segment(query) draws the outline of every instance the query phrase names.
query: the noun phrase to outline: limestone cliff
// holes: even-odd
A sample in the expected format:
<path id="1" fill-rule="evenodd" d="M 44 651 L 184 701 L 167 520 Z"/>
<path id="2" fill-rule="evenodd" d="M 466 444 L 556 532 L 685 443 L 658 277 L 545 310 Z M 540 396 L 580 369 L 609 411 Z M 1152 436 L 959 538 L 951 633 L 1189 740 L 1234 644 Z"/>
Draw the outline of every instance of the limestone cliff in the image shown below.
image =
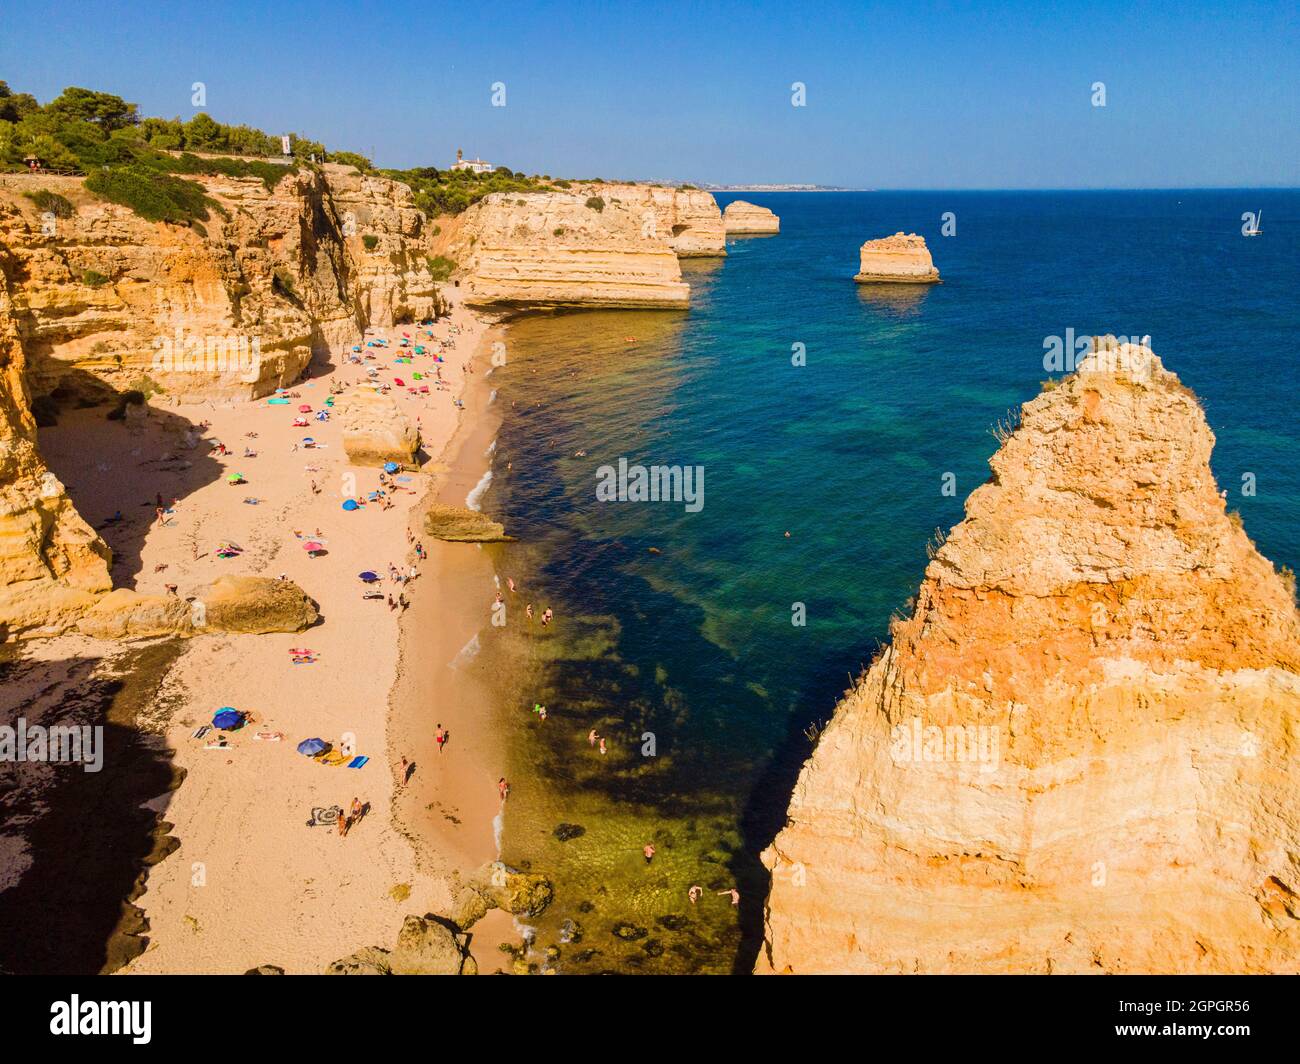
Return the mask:
<path id="1" fill-rule="evenodd" d="M 462 269 L 466 303 L 477 306 L 524 307 L 576 307 L 687 308 L 690 288 L 683 282 L 677 257 L 665 241 L 645 234 L 641 217 L 623 206 L 607 201 L 599 209 L 588 205 L 582 196 L 559 193 L 492 193 L 444 226 L 443 238 L 448 256 Z"/>
<path id="2" fill-rule="evenodd" d="M 111 587 L 108 547 L 76 511 L 63 486 L 40 458 L 26 384 L 26 358 L 15 327 L 7 270 L 0 270 L 0 641 L 52 627 L 62 627 Z M 0 246 L 0 264 L 8 253 Z"/>
<path id="3" fill-rule="evenodd" d="M 780 224 L 779 219 L 770 209 L 741 200 L 730 202 L 722 213 L 726 235 L 758 235 L 779 233 Z"/>
<path id="4" fill-rule="evenodd" d="M 940 279 L 939 272 L 934 266 L 924 238 L 915 234 L 905 234 L 898 232 L 892 236 L 865 241 L 860 250 L 860 271 L 854 278 L 857 283 L 937 283 Z"/>
<path id="5" fill-rule="evenodd" d="M 712 194 L 701 190 L 634 184 L 593 183 L 574 186 L 583 197 L 598 196 L 608 204 L 621 207 L 633 213 L 647 236 L 666 242 L 680 258 L 725 256 L 725 231 L 721 212 Z"/>
<path id="6" fill-rule="evenodd" d="M 761 972 L 1281 972 L 1300 967 L 1300 623 L 1290 582 L 1257 552 L 1216 487 L 1208 463 L 1214 440 L 1195 397 L 1145 348 L 1104 343 L 1072 375 L 1022 407 L 1022 420 L 991 460 L 992 479 L 971 493 L 964 518 L 932 556 L 910 618 L 894 623 L 891 644 L 840 703 L 799 777 L 785 826 L 763 857 L 772 872 Z"/>

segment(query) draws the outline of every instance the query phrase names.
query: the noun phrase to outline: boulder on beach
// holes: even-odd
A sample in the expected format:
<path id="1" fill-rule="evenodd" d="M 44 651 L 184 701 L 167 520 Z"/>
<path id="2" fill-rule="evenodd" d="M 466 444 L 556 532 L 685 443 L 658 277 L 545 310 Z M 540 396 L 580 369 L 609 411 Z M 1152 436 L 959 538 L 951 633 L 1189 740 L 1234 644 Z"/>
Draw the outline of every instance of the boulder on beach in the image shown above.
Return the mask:
<path id="1" fill-rule="evenodd" d="M 425 533 L 437 539 L 450 542 L 507 542 L 514 538 L 505 534 L 503 525 L 482 513 L 465 507 L 443 504 L 433 504 L 425 514 L 424 523 Z"/>
<path id="2" fill-rule="evenodd" d="M 218 578 L 207 591 L 189 600 L 172 595 L 151 595 L 120 587 L 99 599 L 78 621 L 77 628 L 83 634 L 100 639 L 143 639 L 170 636 L 189 637 L 210 632 L 264 633 L 302 631 L 314 624 L 319 616 L 310 598 L 295 583 L 265 577 L 226 575 Z"/>
<path id="3" fill-rule="evenodd" d="M 420 443 L 419 431 L 400 409 L 394 397 L 369 386 L 360 386 L 341 396 L 336 408 L 342 425 L 343 445 L 349 461 L 354 465 L 381 466 L 389 461 L 408 466 L 415 462 Z"/>
<path id="4" fill-rule="evenodd" d="M 291 581 L 259 576 L 226 575 L 215 580 L 207 593 L 196 600 L 204 607 L 201 619 L 207 628 L 220 631 L 253 634 L 302 631 L 315 624 L 319 617 L 315 604 L 298 585 Z"/>
<path id="5" fill-rule="evenodd" d="M 452 928 L 449 921 L 433 916 L 422 917 L 409 915 L 405 918 L 395 949 L 387 956 L 392 975 L 445 975 L 474 974 L 478 969 L 468 972 L 464 970 L 468 955 L 468 936 Z"/>
<path id="6" fill-rule="evenodd" d="M 391 975 L 390 951 L 377 947 L 366 947 L 348 956 L 332 962 L 325 970 L 326 975 Z"/>
<path id="7" fill-rule="evenodd" d="M 860 250 L 860 270 L 854 279 L 859 284 L 888 283 L 934 284 L 940 281 L 939 271 L 934 266 L 924 238 L 916 234 L 905 234 L 900 231 L 892 236 L 865 241 Z"/>

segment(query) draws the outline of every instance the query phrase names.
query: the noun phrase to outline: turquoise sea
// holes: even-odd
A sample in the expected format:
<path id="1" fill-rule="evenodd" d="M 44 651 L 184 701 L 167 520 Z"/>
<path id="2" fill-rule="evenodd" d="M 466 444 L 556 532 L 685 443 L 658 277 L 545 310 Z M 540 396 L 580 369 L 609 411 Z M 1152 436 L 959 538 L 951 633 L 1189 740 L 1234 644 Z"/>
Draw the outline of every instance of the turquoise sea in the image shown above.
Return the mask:
<path id="1" fill-rule="evenodd" d="M 766 881 L 756 856 L 780 826 L 794 777 L 808 748 L 803 729 L 824 719 L 918 586 L 928 538 L 961 520 L 965 496 L 987 477 L 994 422 L 1040 390 L 1046 337 L 1103 332 L 1150 338 L 1157 355 L 1200 396 L 1217 439 L 1213 470 L 1261 551 L 1277 565 L 1300 566 L 1300 431 L 1294 374 L 1300 266 L 1300 191 L 1211 191 L 742 194 L 781 216 L 781 235 L 731 240 L 726 260 L 684 262 L 693 297 L 690 312 L 595 312 L 519 318 L 508 329 L 507 363 L 490 377 L 506 416 L 484 505 L 520 538 L 497 558 L 537 611 L 550 605 L 558 621 L 527 626 L 511 644 L 513 785 L 504 828 L 503 859 L 551 875 L 558 898 L 536 925 L 532 962 L 561 971 L 747 972 L 757 951 Z M 862 240 L 903 230 L 925 236 L 945 283 L 929 288 L 862 288 L 852 283 Z M 704 468 L 704 504 L 597 502 L 597 468 L 627 462 Z M 1262 235 L 1242 236 L 1242 213 L 1262 209 Z M 592 727 L 608 740 L 605 756 L 587 742 Z M 956 496 L 941 493 L 945 473 L 955 476 Z M 795 603 L 806 610 L 806 625 L 791 624 Z M 955 235 L 941 233 L 946 212 L 955 216 Z M 1244 474 L 1254 474 L 1255 495 L 1242 494 Z M 686 897 L 692 883 L 705 890 L 697 906 Z M 545 723 L 530 711 L 535 701 L 548 707 Z M 740 906 L 717 893 L 737 887 Z M 791 365 L 800 344 L 807 364 Z"/>

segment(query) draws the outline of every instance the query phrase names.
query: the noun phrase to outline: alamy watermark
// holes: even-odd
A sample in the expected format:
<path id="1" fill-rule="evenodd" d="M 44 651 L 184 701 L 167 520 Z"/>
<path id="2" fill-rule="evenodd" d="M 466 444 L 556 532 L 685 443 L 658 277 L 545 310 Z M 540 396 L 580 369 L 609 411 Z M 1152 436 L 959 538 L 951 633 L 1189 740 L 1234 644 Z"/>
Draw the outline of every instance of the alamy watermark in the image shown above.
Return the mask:
<path id="1" fill-rule="evenodd" d="M 0 762 L 81 763 L 85 772 L 99 772 L 103 763 L 103 726 L 54 726 L 28 725 L 26 719 L 20 717 L 15 726 L 6 725 L 0 726 Z"/>
<path id="2" fill-rule="evenodd" d="M 237 374 L 240 380 L 247 383 L 255 382 L 260 375 L 261 357 L 260 338 L 243 335 L 210 335 L 186 334 L 183 328 L 178 325 L 173 336 L 160 336 L 152 342 L 155 349 L 152 367 L 155 371 L 174 373 Z"/>
<path id="3" fill-rule="evenodd" d="M 1101 372 L 1120 373 L 1136 379 L 1145 379 L 1151 372 L 1151 338 L 1149 334 L 1129 337 L 1125 336 L 1078 334 L 1072 327 L 1066 329 L 1063 335 L 1050 335 L 1045 337 L 1043 343 L 1044 354 L 1042 364 L 1045 371 L 1073 373 L 1091 356 L 1095 356 L 1088 368 Z"/>
<path id="4" fill-rule="evenodd" d="M 997 771 L 1000 763 L 1000 727 L 993 725 L 923 725 L 921 717 L 914 717 L 893 727 L 891 734 L 890 757 L 896 764 L 958 762 L 978 764 L 980 772 L 987 774 Z"/>
<path id="5" fill-rule="evenodd" d="M 626 457 L 619 457 L 617 466 L 603 465 L 596 470 L 596 497 L 599 502 L 671 502 L 682 503 L 686 512 L 696 513 L 703 509 L 704 501 L 704 470 L 702 466 L 660 465 L 630 465 Z"/>

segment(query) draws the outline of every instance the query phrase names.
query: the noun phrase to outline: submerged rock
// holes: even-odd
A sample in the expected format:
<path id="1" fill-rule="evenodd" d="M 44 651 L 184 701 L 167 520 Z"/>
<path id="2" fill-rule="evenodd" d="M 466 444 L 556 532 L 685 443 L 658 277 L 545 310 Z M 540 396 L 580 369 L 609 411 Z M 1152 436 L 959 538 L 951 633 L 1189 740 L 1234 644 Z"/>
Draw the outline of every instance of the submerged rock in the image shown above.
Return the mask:
<path id="1" fill-rule="evenodd" d="M 635 941 L 646 937 L 648 933 L 647 929 L 632 924 L 627 922 L 619 922 L 614 925 L 611 932 L 614 936 L 626 941 Z"/>
<path id="2" fill-rule="evenodd" d="M 560 823 L 554 830 L 553 834 L 555 838 L 561 842 L 566 842 L 584 835 L 586 829 L 580 825 L 569 823 Z"/>

